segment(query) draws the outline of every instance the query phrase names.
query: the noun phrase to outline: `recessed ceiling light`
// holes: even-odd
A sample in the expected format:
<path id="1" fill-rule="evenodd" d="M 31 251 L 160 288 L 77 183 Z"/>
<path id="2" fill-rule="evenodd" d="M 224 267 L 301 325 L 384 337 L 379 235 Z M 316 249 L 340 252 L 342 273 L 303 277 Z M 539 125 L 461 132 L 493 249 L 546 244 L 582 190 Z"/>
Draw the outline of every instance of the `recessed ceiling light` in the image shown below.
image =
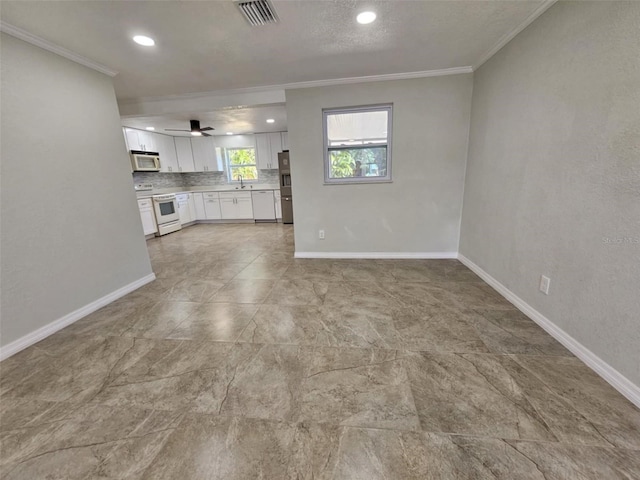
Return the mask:
<path id="1" fill-rule="evenodd" d="M 233 135 L 233 132 L 226 132 L 227 135 Z"/>
<path id="2" fill-rule="evenodd" d="M 190 132 L 192 136 L 202 136 L 202 133 L 198 131 L 194 131 Z"/>
<path id="3" fill-rule="evenodd" d="M 156 129 L 153 127 L 146 127 L 146 130 L 150 131 L 154 131 Z"/>
<path id="4" fill-rule="evenodd" d="M 267 119 L 266 122 L 272 124 L 270 123 L 275 123 L 275 120 L 270 118 L 271 119 Z"/>
<path id="5" fill-rule="evenodd" d="M 133 37 L 133 40 L 137 43 L 144 46 L 151 46 L 155 45 L 155 41 L 151 38 L 143 35 L 137 35 Z"/>
<path id="6" fill-rule="evenodd" d="M 374 12 L 370 11 L 365 11 L 357 15 L 357 22 L 361 24 L 369 24 L 376 20 L 376 15 Z"/>

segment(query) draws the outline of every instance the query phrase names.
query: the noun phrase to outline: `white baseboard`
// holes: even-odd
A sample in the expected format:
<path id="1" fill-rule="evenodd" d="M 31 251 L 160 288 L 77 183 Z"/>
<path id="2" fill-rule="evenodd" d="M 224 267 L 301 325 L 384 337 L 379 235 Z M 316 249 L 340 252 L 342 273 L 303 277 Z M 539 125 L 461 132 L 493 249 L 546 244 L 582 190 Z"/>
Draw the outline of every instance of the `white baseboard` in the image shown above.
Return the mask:
<path id="1" fill-rule="evenodd" d="M 38 342 L 71 324 L 95 311 L 133 291 L 152 281 L 156 278 L 154 273 L 151 273 L 94 301 L 40 328 L 0 348 L 0 361 L 5 359 Z"/>
<path id="2" fill-rule="evenodd" d="M 294 258 L 306 258 L 329 259 L 454 259 L 458 258 L 457 252 L 295 252 Z"/>
<path id="3" fill-rule="evenodd" d="M 458 259 L 510 302 L 558 341 L 583 362 L 634 404 L 640 408 L 640 387 L 635 384 L 555 324 L 516 295 L 485 271 L 462 254 L 458 254 Z"/>

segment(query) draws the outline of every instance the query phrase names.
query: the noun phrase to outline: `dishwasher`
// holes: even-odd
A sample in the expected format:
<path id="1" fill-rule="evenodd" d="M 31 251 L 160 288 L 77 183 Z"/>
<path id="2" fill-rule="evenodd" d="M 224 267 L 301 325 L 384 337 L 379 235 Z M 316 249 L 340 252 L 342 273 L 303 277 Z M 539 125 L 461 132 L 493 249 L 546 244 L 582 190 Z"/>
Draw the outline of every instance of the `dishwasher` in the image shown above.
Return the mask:
<path id="1" fill-rule="evenodd" d="M 256 222 L 276 222 L 276 218 L 274 196 L 272 190 L 256 190 L 251 192 L 254 218 Z"/>

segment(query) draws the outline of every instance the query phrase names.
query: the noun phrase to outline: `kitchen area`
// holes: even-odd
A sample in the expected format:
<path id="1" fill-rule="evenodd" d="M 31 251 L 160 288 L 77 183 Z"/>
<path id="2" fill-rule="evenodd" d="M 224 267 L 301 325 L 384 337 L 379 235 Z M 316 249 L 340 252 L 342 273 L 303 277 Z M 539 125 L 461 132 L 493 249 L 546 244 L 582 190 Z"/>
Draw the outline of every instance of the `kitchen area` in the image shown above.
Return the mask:
<path id="1" fill-rule="evenodd" d="M 220 224 L 293 223 L 288 134 L 285 119 L 284 106 L 274 106 L 270 112 L 260 108 L 242 110 L 244 130 L 261 128 L 254 117 L 265 116 L 266 129 L 275 131 L 233 133 L 229 128 L 242 129 L 227 111 L 223 123 L 217 112 L 199 116 L 201 120 L 174 118 L 123 119 L 123 133 L 131 161 L 133 187 L 136 193 L 144 234 L 147 239 L 163 236 L 196 224 Z M 222 122 L 221 132 L 204 125 L 215 124 L 217 130 Z M 254 122 L 246 122 L 247 115 L 253 117 Z M 184 129 L 165 128 L 184 125 Z"/>

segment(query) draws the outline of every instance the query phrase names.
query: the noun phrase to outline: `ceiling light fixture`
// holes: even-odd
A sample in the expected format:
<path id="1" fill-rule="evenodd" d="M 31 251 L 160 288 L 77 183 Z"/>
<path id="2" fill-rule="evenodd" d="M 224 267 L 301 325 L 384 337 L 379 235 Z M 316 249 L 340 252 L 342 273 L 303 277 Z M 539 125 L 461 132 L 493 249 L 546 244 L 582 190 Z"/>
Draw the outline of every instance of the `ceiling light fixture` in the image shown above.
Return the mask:
<path id="1" fill-rule="evenodd" d="M 190 132 L 192 136 L 202 136 L 202 133 L 198 131 L 192 131 Z"/>
<path id="2" fill-rule="evenodd" d="M 376 17 L 375 13 L 371 11 L 365 11 L 357 15 L 357 22 L 361 24 L 369 24 L 375 21 Z"/>
<path id="3" fill-rule="evenodd" d="M 155 41 L 151 38 L 143 35 L 137 35 L 133 37 L 133 40 L 140 45 L 147 46 L 151 46 L 155 45 Z"/>
<path id="4" fill-rule="evenodd" d="M 233 135 L 233 132 L 226 132 L 226 135 Z"/>
<path id="5" fill-rule="evenodd" d="M 271 124 L 276 122 L 274 121 L 276 120 L 269 118 L 271 119 L 267 119 L 266 122 Z"/>
<path id="6" fill-rule="evenodd" d="M 154 131 L 156 129 L 153 127 L 146 127 L 146 130 L 150 131 Z"/>

